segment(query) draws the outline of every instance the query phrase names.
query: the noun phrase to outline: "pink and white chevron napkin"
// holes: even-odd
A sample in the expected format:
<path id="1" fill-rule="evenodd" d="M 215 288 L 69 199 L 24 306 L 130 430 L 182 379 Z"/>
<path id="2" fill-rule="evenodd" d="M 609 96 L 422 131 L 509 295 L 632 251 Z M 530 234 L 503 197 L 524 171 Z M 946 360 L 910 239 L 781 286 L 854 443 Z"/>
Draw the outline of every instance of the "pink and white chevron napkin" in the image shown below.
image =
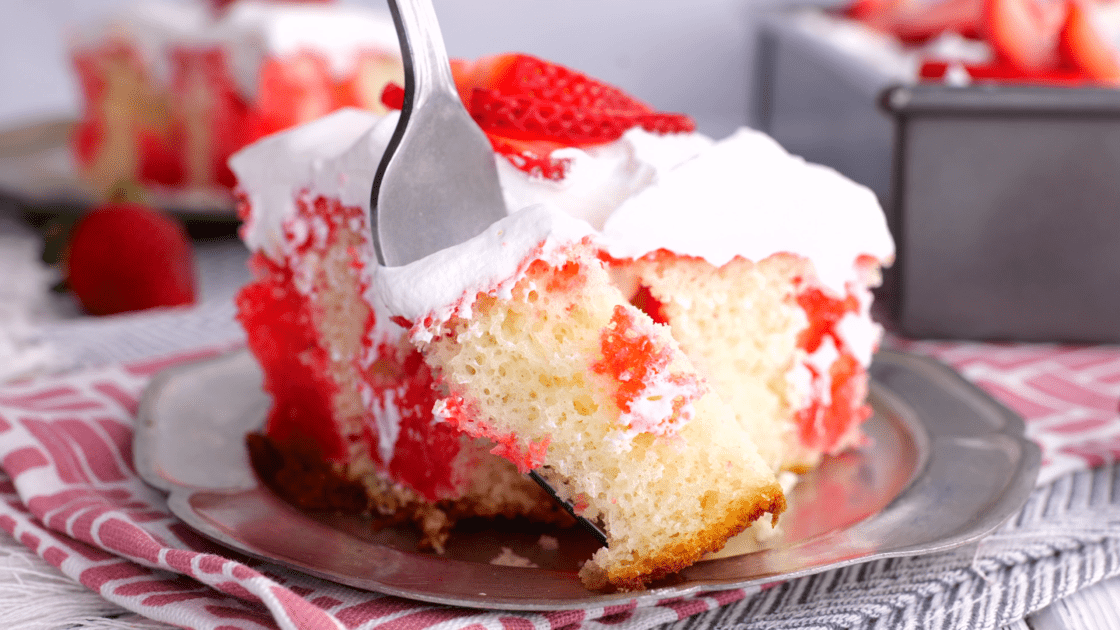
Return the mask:
<path id="1" fill-rule="evenodd" d="M 193 629 L 329 628 L 543 630 L 610 627 L 642 630 L 731 604 L 755 594 L 758 589 L 719 591 L 672 599 L 636 599 L 624 605 L 569 611 L 530 613 L 474 610 L 426 604 L 349 588 L 234 554 L 199 537 L 169 513 L 162 494 L 140 481 L 132 466 L 132 424 L 140 394 L 151 376 L 162 368 L 217 352 L 213 350 L 131 365 L 102 368 L 0 387 L 0 527 L 67 575 L 112 602 L 150 618 Z M 941 344 L 894 341 L 894 345 L 936 356 L 956 367 L 1027 419 L 1029 433 L 1044 449 L 1043 481 L 1115 458 L 1120 449 L 1120 423 L 1117 419 L 1117 401 L 1120 396 L 1120 349 L 949 343 Z"/>
<path id="2" fill-rule="evenodd" d="M 1028 437 L 1040 444 L 1043 458 L 1038 484 L 1042 485 L 1071 472 L 1095 467 L 1120 459 L 1120 346 L 1070 346 L 1054 344 L 1025 344 L 947 341 L 915 341 L 887 338 L 886 346 L 933 357 L 949 365 L 1025 419 Z"/>

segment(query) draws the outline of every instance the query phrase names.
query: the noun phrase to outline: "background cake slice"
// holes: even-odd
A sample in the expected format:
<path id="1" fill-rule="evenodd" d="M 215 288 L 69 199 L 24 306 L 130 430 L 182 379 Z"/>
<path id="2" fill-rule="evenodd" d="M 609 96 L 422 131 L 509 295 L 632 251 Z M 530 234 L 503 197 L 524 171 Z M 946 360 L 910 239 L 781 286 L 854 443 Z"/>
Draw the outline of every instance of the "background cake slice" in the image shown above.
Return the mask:
<path id="1" fill-rule="evenodd" d="M 101 23 L 77 33 L 70 52 L 81 87 L 84 111 L 73 136 L 74 153 L 82 176 L 95 195 L 106 197 L 158 188 L 219 192 L 236 184 L 226 162 L 232 153 L 260 137 L 319 117 L 343 107 L 358 107 L 384 113 L 380 98 L 385 85 L 403 77 L 395 29 L 386 13 L 339 3 L 251 0 L 220 3 L 142 0 Z"/>

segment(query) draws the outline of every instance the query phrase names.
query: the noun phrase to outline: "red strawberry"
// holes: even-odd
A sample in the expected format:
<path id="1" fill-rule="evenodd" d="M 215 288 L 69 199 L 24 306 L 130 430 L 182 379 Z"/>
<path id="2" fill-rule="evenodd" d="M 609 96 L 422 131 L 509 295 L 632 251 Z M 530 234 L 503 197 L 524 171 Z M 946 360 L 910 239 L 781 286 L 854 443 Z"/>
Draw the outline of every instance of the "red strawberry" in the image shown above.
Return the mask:
<path id="1" fill-rule="evenodd" d="M 1090 80 L 1112 83 L 1120 82 L 1120 51 L 1116 48 L 1120 41 L 1120 24 L 1115 17 L 1115 11 L 1109 11 L 1114 15 L 1112 20 L 1105 19 L 1101 9 L 1093 2 L 1075 1 L 1070 5 L 1069 14 L 1061 35 L 1061 53 L 1067 63 L 1081 72 Z"/>
<path id="2" fill-rule="evenodd" d="M 967 37 L 978 37 L 982 29 L 983 0 L 936 0 L 929 2 L 918 0 L 857 0 L 846 9 L 847 15 L 880 30 L 893 34 L 903 41 L 910 43 L 922 43 L 938 36 L 947 31 L 955 32 Z"/>
<path id="3" fill-rule="evenodd" d="M 488 135 L 495 149 L 522 170 L 553 179 L 563 178 L 565 163 L 548 157 L 555 149 L 566 146 L 584 146 L 614 141 L 630 128 L 638 126 L 657 133 L 688 132 L 695 128 L 693 121 L 682 114 L 658 112 L 619 89 L 576 71 L 523 54 L 509 54 L 483 58 L 474 62 L 456 61 L 452 63 L 452 70 L 463 101 L 475 120 Z"/>
<path id="4" fill-rule="evenodd" d="M 1069 3 L 1065 0 L 985 0 L 984 12 L 988 40 L 998 58 L 1027 75 L 1057 67 L 1059 62 L 1059 42 L 1061 32 L 1069 11 Z"/>
<path id="5" fill-rule="evenodd" d="M 474 64 L 459 64 L 460 92 L 471 114 L 483 129 L 509 138 L 554 140 L 574 145 L 596 144 L 615 140 L 631 127 L 640 126 L 650 131 L 664 133 L 691 131 L 695 125 L 684 115 L 658 112 L 622 91 L 579 72 L 526 55 L 517 54 L 482 59 Z"/>
<path id="6" fill-rule="evenodd" d="M 628 130 L 638 126 L 655 133 L 689 132 L 695 129 L 694 121 L 682 114 L 658 112 L 619 89 L 576 71 L 523 54 L 506 54 L 482 58 L 474 62 L 451 60 L 451 68 L 461 99 L 473 118 L 488 136 L 495 151 L 522 170 L 550 179 L 562 179 L 566 171 L 566 160 L 551 159 L 550 154 L 558 148 L 599 144 L 616 140 Z M 386 107 L 399 110 L 403 102 L 403 89 L 391 83 L 383 91 L 381 100 Z"/>
<path id="7" fill-rule="evenodd" d="M 139 204 L 117 203 L 99 207 L 81 218 L 72 232 L 65 261 L 68 285 L 84 309 L 92 315 L 106 315 L 155 307 L 194 304 L 196 294 L 192 247 L 182 226 L 172 218 Z"/>

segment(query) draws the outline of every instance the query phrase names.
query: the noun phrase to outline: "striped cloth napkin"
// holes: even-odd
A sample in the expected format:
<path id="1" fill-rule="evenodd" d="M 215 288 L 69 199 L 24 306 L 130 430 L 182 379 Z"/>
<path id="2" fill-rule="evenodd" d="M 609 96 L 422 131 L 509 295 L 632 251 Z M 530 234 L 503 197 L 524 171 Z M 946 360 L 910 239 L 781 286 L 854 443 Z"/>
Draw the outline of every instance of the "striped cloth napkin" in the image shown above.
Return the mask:
<path id="1" fill-rule="evenodd" d="M 476 610 L 428 604 L 353 589 L 233 553 L 201 538 L 169 513 L 163 495 L 139 480 L 132 465 L 132 425 L 140 395 L 150 378 L 161 369 L 214 354 L 222 347 L 145 361 L 92 368 L 0 387 L 0 527 L 63 573 L 113 603 L 151 619 L 193 629 L 327 628 L 542 630 L 612 628 L 640 630 L 666 624 L 733 630 L 800 627 L 880 627 L 997 628 L 1013 622 L 1065 595 L 1120 573 L 1120 472 L 1110 464 L 1120 450 L 1117 402 L 1120 397 L 1120 348 L 908 342 L 893 339 L 894 346 L 944 359 L 1026 418 L 1029 433 L 1045 450 L 1041 484 L 1020 514 L 978 546 L 922 556 L 878 561 L 759 588 L 723 590 L 670 599 L 636 598 L 622 605 L 540 613 Z"/>

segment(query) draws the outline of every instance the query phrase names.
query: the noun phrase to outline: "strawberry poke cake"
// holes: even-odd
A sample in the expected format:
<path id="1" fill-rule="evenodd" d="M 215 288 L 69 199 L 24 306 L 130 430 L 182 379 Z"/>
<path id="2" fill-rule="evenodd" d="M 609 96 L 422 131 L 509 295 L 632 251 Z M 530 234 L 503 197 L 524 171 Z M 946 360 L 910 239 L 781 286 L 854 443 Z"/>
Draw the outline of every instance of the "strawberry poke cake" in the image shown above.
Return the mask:
<path id="1" fill-rule="evenodd" d="M 73 151 L 80 175 L 93 194 L 103 198 L 150 190 L 194 191 L 221 199 L 235 183 L 226 161 L 233 152 L 264 135 L 314 119 L 344 106 L 360 107 L 383 113 L 380 97 L 386 83 L 401 80 L 402 73 L 396 34 L 389 16 L 366 8 L 329 2 L 246 0 L 223 2 L 142 0 L 101 24 L 77 34 L 71 45 L 71 57 L 79 79 L 84 109 L 73 135 Z"/>
<path id="2" fill-rule="evenodd" d="M 398 269 L 377 266 L 368 226 L 370 184 L 398 118 L 350 109 L 260 140 L 232 157 L 255 279 L 238 297 L 239 314 L 274 401 L 264 431 L 253 442 L 270 456 L 273 486 L 302 505 L 369 512 L 377 518 L 415 523 L 438 552 L 456 519 L 477 515 L 563 520 L 550 498 L 522 473 L 533 469 L 606 532 L 609 543 L 585 564 L 581 576 L 587 586 L 636 589 L 695 562 L 756 522 L 773 522 L 786 504 L 777 474 L 809 469 L 825 455 L 859 444 L 869 363 L 881 332 L 868 313 L 880 266 L 891 262 L 894 247 L 873 193 L 822 167 L 806 164 L 763 135 L 746 129 L 718 142 L 697 133 L 686 116 L 656 111 L 616 89 L 568 69 L 520 54 L 452 64 L 464 102 L 493 144 L 509 216 L 473 240 Z"/>

